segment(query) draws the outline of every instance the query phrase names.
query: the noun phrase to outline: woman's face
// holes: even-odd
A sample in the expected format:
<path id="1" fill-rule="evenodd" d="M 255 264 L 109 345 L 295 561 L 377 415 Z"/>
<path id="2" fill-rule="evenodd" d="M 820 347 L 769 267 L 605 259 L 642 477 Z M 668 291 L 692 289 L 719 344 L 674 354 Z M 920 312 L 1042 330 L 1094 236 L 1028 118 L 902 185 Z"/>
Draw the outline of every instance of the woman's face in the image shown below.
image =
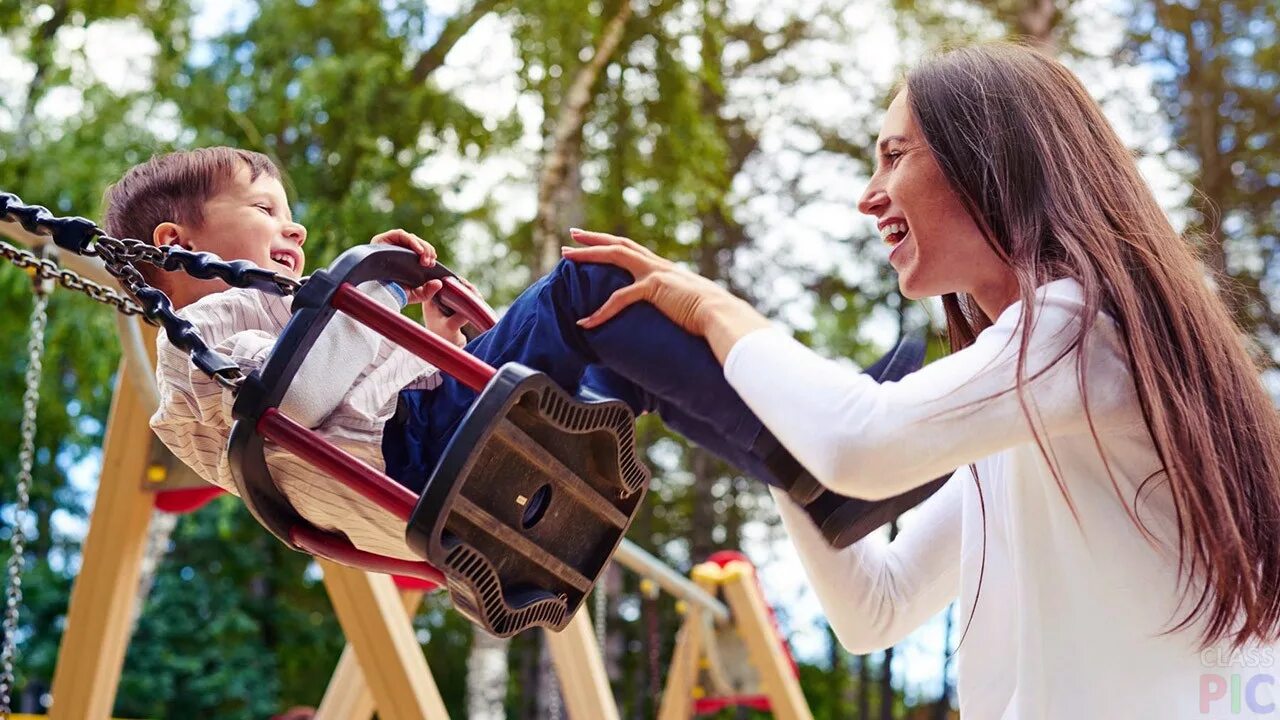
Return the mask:
<path id="1" fill-rule="evenodd" d="M 877 144 L 877 168 L 858 206 L 861 212 L 875 217 L 882 237 L 891 247 L 889 262 L 898 273 L 900 290 L 907 298 L 916 299 L 949 293 L 971 293 L 991 318 L 1016 298 L 1017 286 L 1010 268 L 989 245 L 946 178 L 915 123 L 907 101 L 906 89 L 896 96 L 885 115 Z"/>

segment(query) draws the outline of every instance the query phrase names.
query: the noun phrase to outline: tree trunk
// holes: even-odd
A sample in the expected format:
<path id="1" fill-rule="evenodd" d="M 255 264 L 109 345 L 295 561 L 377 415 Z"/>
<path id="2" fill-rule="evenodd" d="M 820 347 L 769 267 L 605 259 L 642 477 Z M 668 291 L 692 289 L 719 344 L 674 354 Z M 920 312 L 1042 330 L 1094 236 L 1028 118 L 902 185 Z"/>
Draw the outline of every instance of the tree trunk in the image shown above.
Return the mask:
<path id="1" fill-rule="evenodd" d="M 446 22 L 434 44 L 421 54 L 412 71 L 412 78 L 419 83 L 425 82 L 434 71 L 444 64 L 447 55 L 475 24 L 498 6 L 501 0 L 476 0 L 469 10 L 460 12 Z"/>
<path id="2" fill-rule="evenodd" d="M 871 679 L 869 655 L 861 655 L 858 659 L 858 710 L 857 719 L 862 720 L 870 720 L 870 697 Z"/>
<path id="3" fill-rule="evenodd" d="M 495 637 L 476 626 L 473 630 L 473 638 L 467 661 L 467 717 L 473 720 L 505 720 L 505 704 L 509 670 L 508 665 L 509 640 Z"/>
<path id="4" fill-rule="evenodd" d="M 13 149 L 15 155 L 20 155 L 28 149 L 36 124 L 35 110 L 40 100 L 45 96 L 48 74 L 54 63 L 55 38 L 59 30 L 67 21 L 70 11 L 68 0 L 60 0 L 53 4 L 53 13 L 40 27 L 36 35 L 32 40 L 32 55 L 34 59 L 35 68 L 19 118 L 17 130 L 14 136 L 15 147 Z"/>
<path id="5" fill-rule="evenodd" d="M 154 582 L 158 566 L 168 551 L 170 539 L 178 521 L 179 515 L 157 510 L 152 513 L 152 517 L 148 528 L 146 544 L 140 568 L 140 574 L 136 594 L 137 598 L 131 622 L 130 637 L 135 629 Z"/>
<path id="6" fill-rule="evenodd" d="M 830 715 L 830 720 L 840 720 L 845 717 L 844 710 L 844 698 L 846 690 L 846 677 L 845 658 L 840 643 L 828 624 L 827 631 L 829 650 L 828 697 L 831 704 Z"/>
<path id="7" fill-rule="evenodd" d="M 563 702 L 560 691 L 560 687 L 550 655 L 544 632 L 539 633 L 539 639 L 536 665 L 539 690 L 537 696 L 535 707 L 537 720 L 560 720 L 563 716 Z"/>
<path id="8" fill-rule="evenodd" d="M 708 451 L 698 447 L 691 447 L 688 454 L 691 472 L 693 476 L 693 504 L 691 516 L 690 551 L 690 559 L 693 564 L 703 563 L 716 547 L 712 535 L 716 522 L 712 489 L 715 477 L 714 473 L 715 459 Z"/>
<path id="9" fill-rule="evenodd" d="M 944 634 L 943 653 L 943 660 L 941 669 L 942 681 L 942 687 L 940 696 L 934 707 L 933 720 L 947 720 L 950 713 L 950 706 L 951 686 L 948 673 L 951 662 L 951 650 L 950 641 L 953 629 L 955 604 L 947 608 Z"/>
<path id="10" fill-rule="evenodd" d="M 894 714 L 894 692 L 892 682 L 892 664 L 894 653 L 894 647 L 889 647 L 884 651 L 880 679 L 879 677 L 880 720 L 893 720 Z"/>
<path id="11" fill-rule="evenodd" d="M 1029 39 L 1033 45 L 1045 52 L 1051 54 L 1057 54 L 1057 44 L 1053 32 L 1061 18 L 1061 14 L 1053 0 L 1026 0 L 1025 4 L 1019 11 L 1017 15 L 1017 28 L 1019 33 Z"/>
<path id="12" fill-rule="evenodd" d="M 551 143 L 539 177 L 537 207 L 533 230 L 538 274 L 545 273 L 558 262 L 560 255 L 558 248 L 563 244 L 565 230 L 576 220 L 569 213 L 576 205 L 580 210 L 580 203 L 573 200 L 581 191 L 579 178 L 582 133 L 596 82 L 623 38 L 626 25 L 632 14 L 631 0 L 625 0 L 620 6 L 618 13 L 607 23 L 591 58 L 578 71 L 561 101 L 561 108 L 551 132 Z"/>

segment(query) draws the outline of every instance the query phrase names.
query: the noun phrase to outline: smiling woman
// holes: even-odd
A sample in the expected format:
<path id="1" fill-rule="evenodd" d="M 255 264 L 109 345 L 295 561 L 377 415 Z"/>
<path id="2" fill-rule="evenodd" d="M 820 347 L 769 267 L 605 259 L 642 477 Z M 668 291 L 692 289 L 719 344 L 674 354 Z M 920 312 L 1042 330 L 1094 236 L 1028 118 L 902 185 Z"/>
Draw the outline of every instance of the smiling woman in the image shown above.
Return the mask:
<path id="1" fill-rule="evenodd" d="M 1233 702 L 1232 716 L 1263 716 L 1275 710 L 1271 670 L 1238 659 L 1280 651 L 1280 421 L 1242 339 L 1189 243 L 1173 230 L 1111 126 L 1075 76 L 1057 61 L 1024 46 L 997 44 L 959 49 L 928 60 L 911 72 L 883 118 L 876 171 L 858 208 L 876 217 L 905 297 L 943 296 L 952 354 L 897 382 L 878 385 L 843 364 L 821 358 L 777 329 L 744 302 L 622 237 L 578 232 L 569 259 L 620 265 L 636 278 L 582 323 L 597 328 L 630 304 L 646 301 L 710 344 L 729 382 L 787 449 L 826 487 L 850 496 L 875 500 L 907 491 L 947 472 L 951 478 L 892 543 L 873 535 L 843 550 L 832 550 L 794 502 L 775 491 L 781 514 L 839 639 L 855 653 L 891 646 L 957 597 L 968 623 L 958 653 L 960 714 L 973 718 L 1200 718 Z M 1249 689 L 1246 703 L 1226 699 L 1224 676 Z"/>
<path id="2" fill-rule="evenodd" d="M 910 111 L 909 89 L 898 93 L 884 116 L 881 138 L 877 144 L 877 168 L 858 206 L 861 212 L 875 217 L 883 238 L 892 246 L 888 261 L 898 273 L 900 289 L 906 298 L 917 299 L 960 291 L 974 297 L 987 316 L 994 318 L 1017 298 L 1016 279 L 999 254 L 998 247 L 988 243 L 984 232 L 970 216 L 960 194 L 952 188 Z"/>

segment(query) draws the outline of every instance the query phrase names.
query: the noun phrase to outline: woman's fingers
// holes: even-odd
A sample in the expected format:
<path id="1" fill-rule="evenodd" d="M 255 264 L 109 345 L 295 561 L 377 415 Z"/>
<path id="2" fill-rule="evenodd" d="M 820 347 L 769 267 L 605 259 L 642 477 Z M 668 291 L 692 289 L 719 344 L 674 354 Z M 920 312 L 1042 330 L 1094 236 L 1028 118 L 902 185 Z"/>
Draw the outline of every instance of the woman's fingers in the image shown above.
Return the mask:
<path id="1" fill-rule="evenodd" d="M 657 254 L 635 241 L 625 237 L 604 233 L 584 230 L 576 228 L 570 228 L 570 235 L 576 241 L 589 246 L 620 246 L 625 247 L 643 256 L 655 259 L 662 259 Z"/>
<path id="2" fill-rule="evenodd" d="M 586 329 L 592 329 L 604 323 L 634 303 L 647 300 L 648 284 L 636 283 L 622 288 L 614 292 L 601 307 L 589 316 L 580 320 L 576 323 Z"/>
<path id="3" fill-rule="evenodd" d="M 628 247 L 621 245 L 612 244 L 578 248 L 562 247 L 562 256 L 568 259 L 579 262 L 610 264 L 614 265 L 630 272 L 634 277 L 639 278 L 651 271 L 657 269 L 657 264 L 651 259 Z"/>
<path id="4" fill-rule="evenodd" d="M 623 237 L 601 232 L 584 230 L 577 228 L 571 228 L 569 232 L 573 239 L 583 244 L 596 246 L 601 245 L 613 245 L 624 244 L 629 240 Z"/>

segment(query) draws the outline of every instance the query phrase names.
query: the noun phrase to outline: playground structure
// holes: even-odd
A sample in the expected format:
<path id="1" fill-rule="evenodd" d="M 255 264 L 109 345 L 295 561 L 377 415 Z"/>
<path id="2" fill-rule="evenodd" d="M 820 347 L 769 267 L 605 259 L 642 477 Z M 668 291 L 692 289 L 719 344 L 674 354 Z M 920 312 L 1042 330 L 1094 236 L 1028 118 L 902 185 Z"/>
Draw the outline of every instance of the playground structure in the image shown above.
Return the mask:
<path id="1" fill-rule="evenodd" d="M 158 403 L 154 380 L 154 332 L 135 317 L 118 316 L 123 353 L 107 426 L 101 479 L 82 552 L 82 567 L 73 587 L 64 635 L 53 680 L 51 718 L 107 718 L 113 703 L 138 594 L 141 563 L 154 510 L 179 512 L 192 511 L 222 492 L 209 487 L 171 458 L 152 436 L 146 423 Z M 725 556 L 695 569 L 693 583 L 624 539 L 612 558 L 680 599 L 687 612 L 662 698 L 660 718 L 683 718 L 737 703 L 770 710 L 782 718 L 809 718 L 794 666 L 746 558 Z M 431 581 L 368 572 L 320 558 L 325 585 L 348 643 L 320 704 L 318 718 L 369 718 L 375 710 L 384 718 L 446 718 L 443 702 L 409 623 L 424 593 L 439 586 Z M 562 632 L 548 632 L 547 641 L 570 718 L 616 718 L 617 709 L 585 606 L 573 615 Z M 107 286 L 115 284 L 99 263 L 69 254 L 61 262 L 72 271 Z M 14 222 L 0 222 L 0 233 L 32 248 L 47 246 L 47 237 L 26 232 Z"/>

